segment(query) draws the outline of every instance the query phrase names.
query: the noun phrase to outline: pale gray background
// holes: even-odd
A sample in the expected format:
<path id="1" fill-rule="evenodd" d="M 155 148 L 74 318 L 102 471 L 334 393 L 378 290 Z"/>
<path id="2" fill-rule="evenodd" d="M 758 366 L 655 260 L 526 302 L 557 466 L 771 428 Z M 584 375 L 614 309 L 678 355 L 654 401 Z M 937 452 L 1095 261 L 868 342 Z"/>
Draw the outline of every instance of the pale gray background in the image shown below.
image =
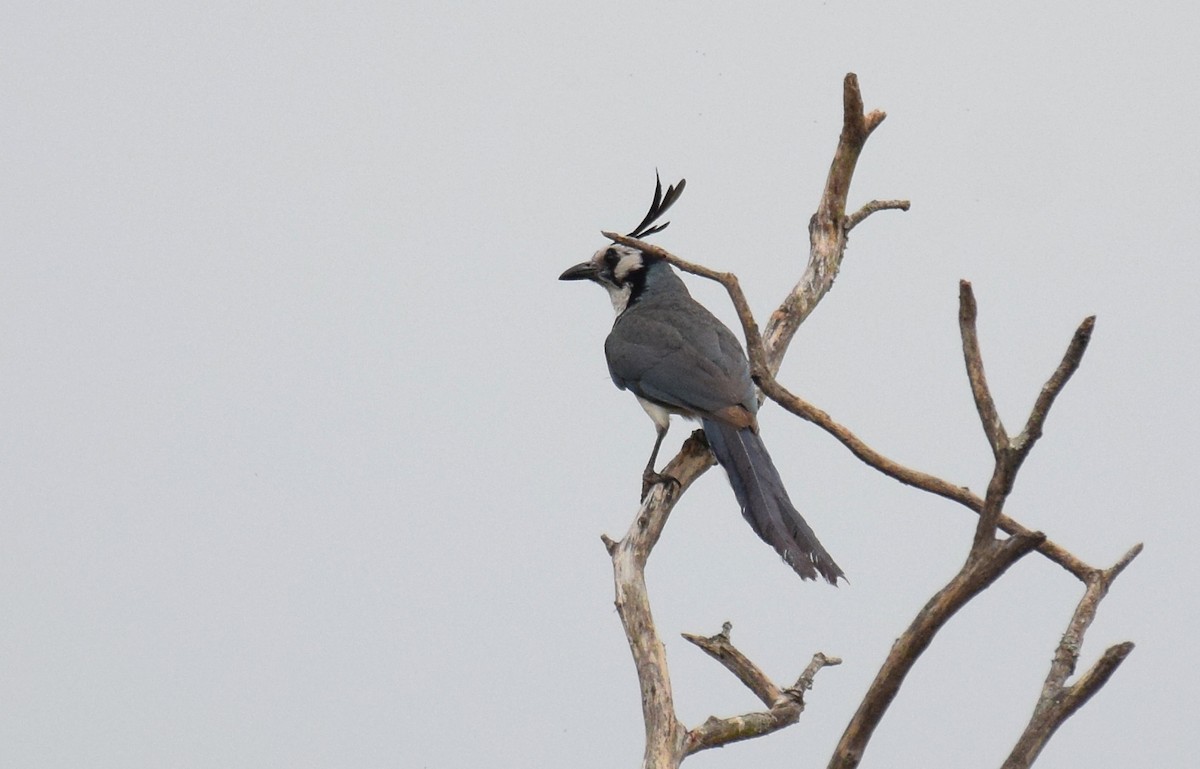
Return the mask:
<path id="1" fill-rule="evenodd" d="M 1117 584 L 1086 641 L 1085 662 L 1121 639 L 1139 646 L 1108 687 L 1060 732 L 1042 767 L 1187 766 L 1200 749 L 1194 726 L 1196 349 L 1198 12 L 1188 3 L 784 3 L 424 4 L 400 3 L 7 4 L 0 48 L 0 767 L 634 767 L 643 739 L 634 673 L 612 604 L 609 564 L 598 538 L 628 526 L 653 429 L 632 398 L 610 386 L 600 347 L 612 315 L 603 291 L 555 278 L 603 244 L 599 229 L 632 227 L 647 206 L 655 170 L 690 183 L 659 242 L 685 257 L 737 273 L 763 318 L 800 273 L 811 214 L 839 131 L 842 75 L 858 72 L 868 105 L 890 113 L 868 145 L 850 198 L 911 197 L 912 212 L 879 214 L 856 231 L 838 285 L 795 339 L 782 379 L 891 457 L 982 490 L 990 460 L 962 372 L 956 322 L 957 280 L 975 281 L 987 368 L 1006 421 L 1016 429 L 1083 316 L 1099 314 L 1094 342 L 1021 477 L 1009 512 L 1100 566 L 1143 539 L 1147 550 Z M 755 708 L 754 698 L 679 637 L 734 621 L 734 640 L 779 681 L 791 681 L 817 649 L 847 660 L 821 674 L 801 724 L 779 735 L 690 759 L 689 767 L 821 766 L 894 637 L 961 562 L 974 520 L 962 509 L 881 478 L 816 429 L 766 406 L 763 431 L 794 497 L 852 580 L 839 590 L 799 581 L 743 524 L 722 474 L 710 472 L 680 504 L 648 570 L 659 624 L 668 641 L 680 713 L 690 723 Z M 1043 559 L 1031 556 L 947 628 L 921 662 L 872 743 L 865 767 L 997 766 L 1024 724 L 1080 585 Z M 723 293 L 692 280 L 696 294 L 732 322 Z"/>

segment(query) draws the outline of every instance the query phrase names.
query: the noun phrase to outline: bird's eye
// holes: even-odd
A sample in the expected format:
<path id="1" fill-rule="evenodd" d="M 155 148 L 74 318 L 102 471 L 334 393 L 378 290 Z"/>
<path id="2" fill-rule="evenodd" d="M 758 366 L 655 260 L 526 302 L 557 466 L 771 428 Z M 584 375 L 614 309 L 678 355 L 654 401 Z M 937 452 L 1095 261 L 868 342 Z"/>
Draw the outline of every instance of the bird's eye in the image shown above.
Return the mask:
<path id="1" fill-rule="evenodd" d="M 606 265 L 611 269 L 616 267 L 620 259 L 619 254 L 613 249 L 608 249 L 605 254 L 604 259 Z"/>

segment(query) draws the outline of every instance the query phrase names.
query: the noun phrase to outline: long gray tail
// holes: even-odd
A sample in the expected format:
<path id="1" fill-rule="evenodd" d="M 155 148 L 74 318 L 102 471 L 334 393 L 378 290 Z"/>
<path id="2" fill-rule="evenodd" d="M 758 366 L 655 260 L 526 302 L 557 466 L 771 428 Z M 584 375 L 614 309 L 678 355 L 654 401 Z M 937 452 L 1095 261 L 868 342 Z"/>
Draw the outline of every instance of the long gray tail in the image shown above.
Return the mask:
<path id="1" fill-rule="evenodd" d="M 744 517 L 758 536 L 774 548 L 803 579 L 815 579 L 818 574 L 834 585 L 844 574 L 820 543 L 812 530 L 790 501 L 781 479 L 759 435 L 750 428 L 740 429 L 705 418 L 703 425 L 707 439 L 718 462 L 726 471 Z"/>

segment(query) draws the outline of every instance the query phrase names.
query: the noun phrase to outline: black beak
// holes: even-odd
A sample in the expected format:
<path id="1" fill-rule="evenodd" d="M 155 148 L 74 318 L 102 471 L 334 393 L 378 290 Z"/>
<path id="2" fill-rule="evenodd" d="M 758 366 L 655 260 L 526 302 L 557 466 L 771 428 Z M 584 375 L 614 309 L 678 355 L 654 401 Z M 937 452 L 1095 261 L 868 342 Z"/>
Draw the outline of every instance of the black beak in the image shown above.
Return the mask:
<path id="1" fill-rule="evenodd" d="M 597 267 L 591 262 L 585 262 L 569 268 L 560 275 L 559 280 L 584 280 L 582 279 L 594 280 L 597 274 Z"/>

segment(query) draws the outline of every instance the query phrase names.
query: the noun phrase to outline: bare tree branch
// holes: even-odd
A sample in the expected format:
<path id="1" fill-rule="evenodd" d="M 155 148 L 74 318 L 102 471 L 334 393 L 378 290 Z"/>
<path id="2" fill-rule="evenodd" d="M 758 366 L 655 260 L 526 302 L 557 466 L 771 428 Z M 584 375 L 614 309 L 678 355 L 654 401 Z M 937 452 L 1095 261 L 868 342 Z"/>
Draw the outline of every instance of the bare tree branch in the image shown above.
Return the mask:
<path id="1" fill-rule="evenodd" d="M 1016 441 L 1011 442 L 1000 418 L 985 377 L 976 329 L 977 307 L 971 284 L 964 280 L 960 282 L 960 328 L 965 363 L 971 388 L 980 418 L 996 461 L 977 525 L 973 543 L 973 552 L 994 539 L 1004 503 L 1011 492 L 1018 472 L 1041 433 L 1042 427 L 1054 400 L 1078 367 L 1087 348 L 1095 320 L 1094 316 L 1085 319 L 1075 333 L 1059 366 L 1043 387 L 1023 430 Z M 1085 582 L 1089 575 L 1082 575 Z"/>
<path id="2" fill-rule="evenodd" d="M 1130 641 L 1109 647 L 1092 667 L 1070 685 L 1065 682 L 1075 670 L 1086 632 L 1094 618 L 1099 606 L 1115 579 L 1142 550 L 1142 544 L 1132 547 L 1112 568 L 1094 572 L 1058 646 L 1031 720 L 1001 769 L 1028 769 L 1060 726 L 1102 687 L 1135 647 Z"/>
<path id="3" fill-rule="evenodd" d="M 755 348 L 759 343 L 758 329 L 736 276 L 689 263 L 657 247 L 652 252 L 683 270 L 721 283 L 728 292 L 745 332 L 752 370 L 764 394 L 800 416 L 824 427 L 862 460 L 901 481 L 959 502 L 981 514 L 965 570 L 986 562 L 1001 544 L 994 538 L 998 527 L 1013 535 L 1005 544 L 1028 543 L 1089 585 L 1098 571 L 1057 545 L 1003 515 L 1003 507 L 1015 480 L 1016 473 L 1032 448 L 1055 398 L 1080 364 L 1094 325 L 1094 317 L 1086 319 L 1076 332 L 1058 368 L 1043 387 L 1024 429 L 1017 442 L 1011 442 L 1002 424 L 985 378 L 976 329 L 977 305 L 969 282 L 960 283 L 960 328 L 968 377 L 986 435 L 995 457 L 995 465 L 986 496 L 982 500 L 963 487 L 954 486 L 938 478 L 903 467 L 880 455 L 824 413 L 788 392 L 774 378 L 765 362 L 767 356 Z M 936 624 L 909 630 L 893 650 L 901 656 L 889 659 L 844 738 L 845 746 L 830 766 L 853 766 L 911 665 L 960 603 L 950 613 L 930 615 L 938 619 Z M 946 590 L 966 601 L 978 593 L 962 594 L 953 582 Z M 1101 665 L 1093 679 L 1097 689 L 1107 678 Z M 740 722 L 734 733 L 744 734 L 748 724 Z M 1103 660 L 1124 658 L 1108 654 Z M 758 729 L 766 722 L 754 721 Z M 927 634 L 921 642 L 917 633 Z"/>
<path id="4" fill-rule="evenodd" d="M 824 667 L 841 665 L 843 661 L 840 657 L 829 656 L 817 651 L 810 663 L 797 680 L 785 693 L 795 692 L 792 696 L 802 697 L 805 691 L 811 690 L 816 673 Z"/>
<path id="5" fill-rule="evenodd" d="M 708 749 L 722 747 L 731 743 L 764 736 L 796 723 L 803 708 L 796 703 L 789 700 L 767 711 L 722 718 L 711 717 L 702 724 L 689 731 L 684 749 L 684 757 Z"/>
<path id="6" fill-rule="evenodd" d="M 999 416 L 985 377 L 976 329 L 977 306 L 970 283 L 964 280 L 960 282 L 960 303 L 959 320 L 963 351 L 971 389 L 984 430 L 994 454 L 998 460 L 1009 445 L 1009 438 Z"/>
<path id="7" fill-rule="evenodd" d="M 869 213 L 850 221 L 846 215 L 847 198 L 857 162 L 869 136 L 887 116 L 880 110 L 865 113 L 857 76 L 848 72 L 843 81 L 843 126 L 818 207 L 809 224 L 810 255 L 804 274 L 769 319 L 763 334 L 768 369 L 773 374 L 778 371 L 783 357 L 796 331 L 831 287 L 840 269 L 846 246 L 847 232 Z M 906 201 L 899 201 L 894 208 L 906 208 Z"/>
<path id="8" fill-rule="evenodd" d="M 1013 442 L 1014 446 L 1025 456 L 1032 446 L 1042 435 L 1042 429 L 1050 408 L 1058 395 L 1079 366 L 1094 329 L 1096 316 L 1088 316 L 1078 327 L 1068 348 L 1058 368 L 1042 388 L 1024 428 Z"/>
<path id="9" fill-rule="evenodd" d="M 608 231 L 604 236 L 662 258 L 682 270 L 723 284 L 743 325 L 752 375 L 765 396 L 830 433 L 866 464 L 904 483 L 957 502 L 980 514 L 971 548 L 959 573 L 930 600 L 895 644 L 846 730 L 828 766 L 843 769 L 857 766 L 875 729 L 917 659 L 952 615 L 1001 576 L 1014 562 L 1035 549 L 1085 583 L 1086 591 L 1059 646 L 1030 724 L 1005 767 L 1027 767 L 1060 724 L 1100 689 L 1133 648 L 1132 643 L 1114 645 L 1071 686 L 1064 682 L 1074 670 L 1083 636 L 1112 580 L 1140 551 L 1140 544 L 1106 572 L 1094 568 L 1061 547 L 1002 513 L 1019 468 L 1040 436 L 1051 405 L 1079 365 L 1095 324 L 1091 316 L 1079 326 L 1058 368 L 1043 387 L 1020 435 L 1008 437 L 986 380 L 976 326 L 978 310 L 970 283 L 960 283 L 959 325 L 969 383 L 995 463 L 984 498 L 935 476 L 899 465 L 873 449 L 829 415 L 789 392 L 773 378 L 796 330 L 831 287 L 844 255 L 848 232 L 876 211 L 909 208 L 906 200 L 874 200 L 847 216 L 846 199 L 856 162 L 868 136 L 886 116 L 881 112 L 864 113 L 856 77 L 849 73 L 844 82 L 844 125 L 818 209 L 810 221 L 810 257 L 804 275 L 760 331 L 735 275 L 684 261 L 658 246 Z M 663 647 L 653 623 L 644 577 L 645 563 L 680 495 L 714 462 L 701 432 L 696 431 L 664 471 L 680 485 L 657 484 L 644 499 L 635 520 L 622 540 L 603 539 L 614 563 L 618 609 L 637 666 L 647 737 L 643 768 L 675 768 L 690 753 L 773 732 L 795 722 L 805 707 L 803 696 L 820 667 L 841 662 L 819 653 L 793 686 L 782 690 L 730 643 L 728 622 L 716 637 L 683 635 L 723 664 L 769 708 L 765 711 L 707 721 L 692 730 L 684 729 L 675 714 Z M 1007 539 L 996 539 L 997 528 L 1010 534 Z"/>
<path id="10" fill-rule="evenodd" d="M 955 485 L 941 478 L 899 464 L 870 447 L 847 428 L 833 420 L 827 413 L 795 395 L 772 378 L 758 381 L 764 393 L 771 399 L 790 412 L 820 427 L 839 441 L 865 464 L 902 483 L 958 503 L 978 514 L 983 510 L 984 500 L 964 486 Z M 1047 539 L 1036 548 L 1040 554 L 1065 569 L 1083 582 L 1093 569 L 1061 546 Z M 1030 535 L 1031 531 L 1016 521 L 1002 514 L 997 522 L 1000 529 L 1011 535 Z"/>
<path id="11" fill-rule="evenodd" d="M 1020 558 L 1036 548 L 1044 537 L 1039 531 L 1031 534 L 1014 536 L 1006 540 L 993 542 L 989 548 L 968 560 L 951 581 L 930 600 L 896 642 L 843 735 L 828 765 L 831 769 L 850 769 L 857 766 L 876 727 L 898 692 L 905 678 L 938 631 L 960 608 L 990 585 Z"/>
<path id="12" fill-rule="evenodd" d="M 1014 480 L 1013 453 L 1010 449 L 1008 435 L 1002 423 L 986 380 L 977 334 L 977 306 L 970 282 L 962 280 L 960 284 L 960 298 L 959 321 L 963 352 L 970 387 L 982 425 L 995 459 L 995 463 L 978 520 L 969 557 L 975 557 L 994 540 L 999 518 Z"/>
<path id="13" fill-rule="evenodd" d="M 768 678 L 760 669 L 732 644 L 730 637 L 732 626 L 730 622 L 725 622 L 719 634 L 707 637 L 686 633 L 681 634 L 684 638 L 698 647 L 711 657 L 719 662 L 758 697 L 768 708 L 776 705 L 784 698 L 783 691 Z"/>
<path id="14" fill-rule="evenodd" d="M 726 621 L 720 634 L 708 637 L 684 633 L 683 637 L 700 648 L 723 665 L 756 695 L 770 710 L 719 719 L 712 717 L 688 732 L 685 750 L 688 754 L 767 734 L 795 723 L 804 709 L 803 693 L 811 688 L 816 672 L 823 667 L 840 664 L 840 659 L 817 653 L 795 684 L 787 689 L 781 689 L 738 649 L 730 641 L 731 624 Z"/>
<path id="15" fill-rule="evenodd" d="M 845 224 L 845 229 L 847 233 L 872 214 L 884 210 L 897 210 L 908 211 L 911 203 L 907 200 L 872 200 L 863 206 L 853 214 L 846 217 Z"/>
<path id="16" fill-rule="evenodd" d="M 677 767 L 684 754 L 684 743 L 687 732 L 676 716 L 671 685 L 664 647 L 654 622 L 644 575 L 645 564 L 680 494 L 714 462 L 701 432 L 697 431 L 684 444 L 679 453 L 663 471 L 679 481 L 678 490 L 669 484 L 655 485 L 642 501 L 637 515 L 624 537 L 619 542 L 603 536 L 613 564 L 616 595 L 615 604 L 635 662 L 640 688 L 646 739 L 643 762 L 644 768 Z"/>

